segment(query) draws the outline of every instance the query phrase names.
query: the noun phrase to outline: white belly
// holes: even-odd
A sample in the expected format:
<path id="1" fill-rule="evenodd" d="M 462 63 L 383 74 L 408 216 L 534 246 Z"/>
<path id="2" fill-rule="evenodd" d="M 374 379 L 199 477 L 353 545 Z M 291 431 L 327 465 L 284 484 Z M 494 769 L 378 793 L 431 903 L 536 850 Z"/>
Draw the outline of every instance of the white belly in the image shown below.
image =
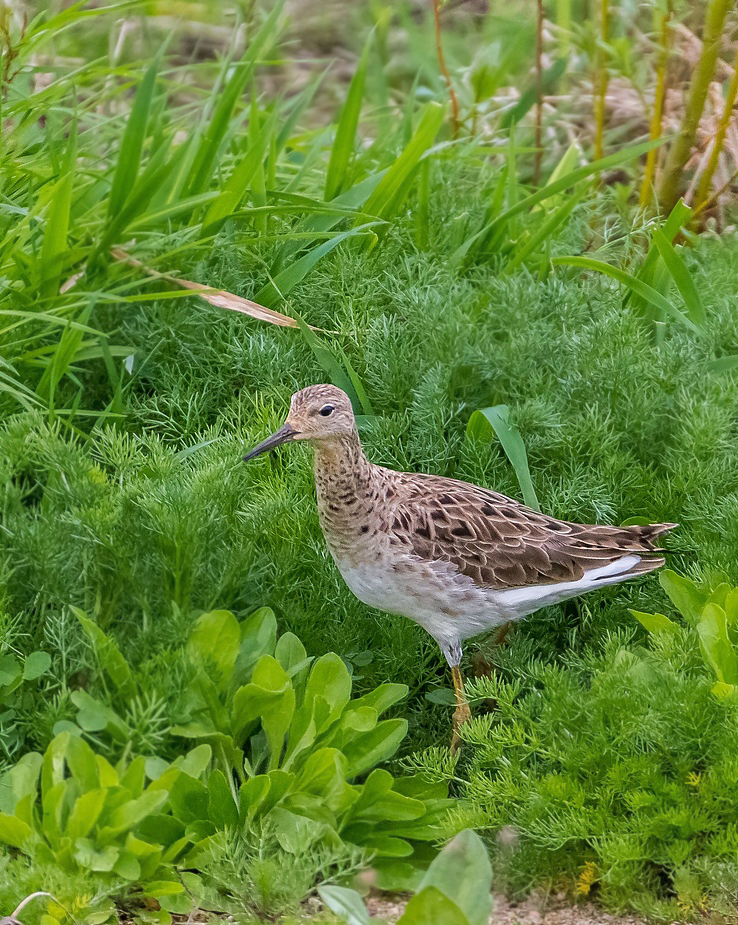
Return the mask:
<path id="1" fill-rule="evenodd" d="M 479 587 L 469 578 L 459 573 L 450 563 L 426 562 L 407 556 L 391 565 L 384 560 L 361 563 L 335 557 L 339 569 L 350 590 L 364 603 L 379 610 L 408 617 L 425 628 L 442 645 L 453 645 L 507 622 L 525 617 L 539 609 L 600 587 L 622 581 L 627 571 L 640 560 L 638 556 L 629 555 L 610 565 L 593 570 L 577 581 L 500 590 Z"/>

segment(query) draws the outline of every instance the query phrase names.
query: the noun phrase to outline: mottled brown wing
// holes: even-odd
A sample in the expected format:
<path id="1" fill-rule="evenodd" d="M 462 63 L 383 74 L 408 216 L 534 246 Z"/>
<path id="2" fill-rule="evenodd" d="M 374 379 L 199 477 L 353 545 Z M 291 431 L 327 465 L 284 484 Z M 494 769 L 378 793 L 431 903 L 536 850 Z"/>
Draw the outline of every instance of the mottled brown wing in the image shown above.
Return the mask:
<path id="1" fill-rule="evenodd" d="M 605 566 L 629 554 L 647 556 L 658 551 L 654 544 L 656 537 L 675 525 L 669 524 L 627 527 L 584 525 L 560 521 L 537 512 L 501 494 L 456 480 L 414 474 L 403 485 L 395 505 L 393 529 L 404 537 L 414 553 L 425 560 L 449 562 L 482 587 L 505 589 L 578 580 L 590 569 Z M 651 564 L 655 568 L 662 560 Z"/>

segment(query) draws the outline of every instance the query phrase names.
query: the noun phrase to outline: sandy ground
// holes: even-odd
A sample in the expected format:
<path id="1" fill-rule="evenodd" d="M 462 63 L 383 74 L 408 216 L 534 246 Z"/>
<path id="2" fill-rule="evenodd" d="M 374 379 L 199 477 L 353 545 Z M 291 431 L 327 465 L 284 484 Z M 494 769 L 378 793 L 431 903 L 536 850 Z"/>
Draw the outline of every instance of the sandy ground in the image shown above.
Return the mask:
<path id="1" fill-rule="evenodd" d="M 553 896 L 535 894 L 518 904 L 512 902 L 503 895 L 497 894 L 494 898 L 493 914 L 490 919 L 490 925 L 645 925 L 645 920 L 632 916 L 621 917 L 608 914 L 591 903 L 584 902 L 574 905 L 569 902 L 564 894 Z M 373 895 L 367 898 L 367 904 L 370 914 L 383 918 L 390 923 L 395 923 L 402 913 L 406 900 L 397 898 L 391 899 L 381 895 Z"/>

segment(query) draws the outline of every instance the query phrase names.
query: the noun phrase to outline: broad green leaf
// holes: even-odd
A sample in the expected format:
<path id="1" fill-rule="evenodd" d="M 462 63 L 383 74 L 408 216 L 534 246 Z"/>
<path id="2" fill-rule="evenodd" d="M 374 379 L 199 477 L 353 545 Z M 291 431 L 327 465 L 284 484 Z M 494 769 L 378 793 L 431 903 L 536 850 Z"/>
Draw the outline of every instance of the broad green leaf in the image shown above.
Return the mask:
<path id="1" fill-rule="evenodd" d="M 111 872 L 119 857 L 120 851 L 118 847 L 110 845 L 98 848 L 93 840 L 86 838 L 78 838 L 77 843 L 77 849 L 74 855 L 75 859 L 81 867 L 94 872 Z"/>
<path id="2" fill-rule="evenodd" d="M 492 909 L 491 885 L 492 881 L 492 870 L 487 850 L 479 836 L 470 829 L 465 829 L 449 842 L 431 864 L 423 878 L 420 892 L 429 887 L 434 887 L 455 903 L 464 914 L 469 925 L 487 925 Z"/>
<path id="3" fill-rule="evenodd" d="M 679 628 L 678 624 L 671 620 L 663 614 L 657 613 L 645 613 L 630 609 L 630 612 L 644 627 L 648 631 L 652 633 L 665 631 L 670 632 L 677 632 Z"/>
<path id="4" fill-rule="evenodd" d="M 116 809 L 110 814 L 107 825 L 99 831 L 98 838 L 99 844 L 106 844 L 118 836 L 132 829 L 148 816 L 158 812 L 168 798 L 168 793 L 163 790 L 148 790 L 137 799 L 129 801 Z"/>
<path id="5" fill-rule="evenodd" d="M 541 511 L 531 478 L 524 442 L 518 428 L 509 422 L 509 409 L 507 405 L 499 405 L 474 412 L 470 417 L 467 427 L 467 436 L 472 438 L 487 437 L 490 429 L 498 438 L 515 471 L 523 496 L 525 504 L 534 510 Z"/>
<path id="6" fill-rule="evenodd" d="M 342 921 L 350 925 L 371 925 L 371 920 L 359 893 L 352 889 L 331 885 L 318 886 L 318 893 L 323 903 Z"/>
<path id="7" fill-rule="evenodd" d="M 234 675 L 238 682 L 243 682 L 250 679 L 254 666 L 263 655 L 271 655 L 275 652 L 277 629 L 276 617 L 270 608 L 261 607 L 240 623 L 240 648 Z"/>
<path id="8" fill-rule="evenodd" d="M 304 646 L 300 640 L 295 634 L 289 632 L 280 636 L 274 651 L 274 657 L 291 678 L 295 670 L 300 670 L 309 663 Z"/>
<path id="9" fill-rule="evenodd" d="M 614 279 L 642 297 L 646 301 L 681 323 L 695 333 L 701 333 L 701 329 L 689 318 L 660 293 L 655 289 L 636 277 L 621 269 L 599 260 L 593 258 L 578 256 L 554 257 L 551 262 L 555 266 L 563 265 L 572 266 L 599 272 Z"/>
<path id="10" fill-rule="evenodd" d="M 91 642 L 101 668 L 108 676 L 118 691 L 126 698 L 134 698 L 138 692 L 137 686 L 133 678 L 130 667 L 112 638 L 105 634 L 102 629 L 82 611 L 72 606 L 72 610 Z"/>
<path id="11" fill-rule="evenodd" d="M 707 592 L 702 591 L 690 580 L 669 569 L 663 569 L 659 575 L 659 581 L 674 605 L 692 627 L 696 628 L 704 606 L 709 596 Z"/>
<path id="12" fill-rule="evenodd" d="M 24 849 L 33 836 L 33 832 L 30 826 L 15 816 L 0 813 L 0 841 L 13 847 Z"/>
<path id="13" fill-rule="evenodd" d="M 75 736 L 70 736 L 66 752 L 66 760 L 70 773 L 79 783 L 83 791 L 95 789 L 100 786 L 100 780 L 99 771 L 93 750 L 82 738 Z"/>
<path id="14" fill-rule="evenodd" d="M 21 678 L 21 667 L 17 660 L 13 655 L 8 653 L 0 657 L 0 686 L 9 686 Z"/>
<path id="15" fill-rule="evenodd" d="M 405 911 L 396 924 L 399 925 L 451 925 L 471 925 L 464 914 L 454 902 L 449 899 L 434 886 L 427 886 L 411 898 L 406 907 Z"/>
<path id="16" fill-rule="evenodd" d="M 373 39 L 373 31 L 366 42 L 356 70 L 350 83 L 348 92 L 338 122 L 326 174 L 325 199 L 332 200 L 344 190 L 348 168 L 354 147 L 354 141 L 359 121 L 370 49 Z"/>
<path id="17" fill-rule="evenodd" d="M 140 879 L 141 875 L 141 866 L 138 860 L 129 851 L 122 851 L 114 866 L 113 871 L 124 879 L 132 881 Z"/>
<path id="18" fill-rule="evenodd" d="M 78 839 L 88 836 L 96 824 L 102 811 L 109 792 L 107 789 L 95 789 L 82 794 L 77 800 L 72 808 L 65 827 L 64 834 L 71 839 L 74 844 Z"/>
<path id="19" fill-rule="evenodd" d="M 39 753 L 29 752 L 21 757 L 15 765 L 3 773 L 0 777 L 0 811 L 9 814 L 13 813 L 19 800 L 29 795 L 35 799 L 38 787 L 39 779 L 43 758 Z"/>
<path id="20" fill-rule="evenodd" d="M 208 818 L 219 830 L 228 827 L 234 827 L 238 825 L 238 808 L 234 800 L 233 794 L 223 773 L 219 769 L 215 769 L 210 774 L 207 781 L 208 795 Z"/>
<path id="21" fill-rule="evenodd" d="M 51 657 L 48 652 L 40 651 L 36 651 L 31 653 L 26 657 L 23 668 L 23 678 L 28 681 L 35 680 L 47 672 L 51 665 Z"/>
<path id="22" fill-rule="evenodd" d="M 720 682 L 733 685 L 738 684 L 738 660 L 735 649 L 728 636 L 726 612 L 716 604 L 708 603 L 704 609 L 696 627 L 704 653 Z"/>
<path id="23" fill-rule="evenodd" d="M 407 721 L 403 719 L 394 719 L 381 721 L 374 729 L 353 739 L 345 745 L 344 752 L 349 764 L 347 773 L 350 778 L 360 775 L 376 765 L 387 760 L 396 752 L 407 733 Z"/>
<path id="24" fill-rule="evenodd" d="M 78 709 L 77 720 L 80 728 L 87 732 L 99 732 L 105 730 L 119 742 L 123 743 L 130 738 L 130 731 L 126 724 L 114 710 L 90 695 L 86 691 L 78 690 L 72 693 L 70 698 Z"/>
<path id="25" fill-rule="evenodd" d="M 372 707 L 380 715 L 396 703 L 408 696 L 409 689 L 406 684 L 384 683 L 361 697 L 355 699 L 352 703 L 352 707 L 356 708 L 364 706 Z"/>
<path id="26" fill-rule="evenodd" d="M 223 690 L 230 684 L 239 651 L 241 640 L 241 629 L 235 616 L 230 611 L 214 611 L 203 615 L 196 621 L 189 638 L 187 648 L 190 657 L 206 665 L 209 674 L 218 689 Z"/>

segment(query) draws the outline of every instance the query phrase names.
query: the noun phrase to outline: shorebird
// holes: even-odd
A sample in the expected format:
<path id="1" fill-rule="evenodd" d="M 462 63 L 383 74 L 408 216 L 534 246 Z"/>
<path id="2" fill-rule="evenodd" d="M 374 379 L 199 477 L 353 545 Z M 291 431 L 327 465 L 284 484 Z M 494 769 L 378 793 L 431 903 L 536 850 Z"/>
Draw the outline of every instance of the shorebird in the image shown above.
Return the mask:
<path id="1" fill-rule="evenodd" d="M 437 641 L 451 669 L 456 700 L 453 745 L 459 747 L 458 728 L 471 717 L 461 673 L 462 643 L 477 634 L 522 618 L 543 607 L 650 572 L 666 562 L 654 541 L 677 524 L 667 523 L 625 527 L 579 524 L 555 519 L 496 492 L 461 481 L 429 474 L 397 472 L 369 462 L 363 451 L 349 397 L 334 385 L 313 385 L 295 393 L 284 425 L 243 457 L 246 461 L 290 441 L 308 441 L 314 446 L 314 475 L 320 524 L 329 550 L 349 589 L 368 606 L 415 620 Z"/>

